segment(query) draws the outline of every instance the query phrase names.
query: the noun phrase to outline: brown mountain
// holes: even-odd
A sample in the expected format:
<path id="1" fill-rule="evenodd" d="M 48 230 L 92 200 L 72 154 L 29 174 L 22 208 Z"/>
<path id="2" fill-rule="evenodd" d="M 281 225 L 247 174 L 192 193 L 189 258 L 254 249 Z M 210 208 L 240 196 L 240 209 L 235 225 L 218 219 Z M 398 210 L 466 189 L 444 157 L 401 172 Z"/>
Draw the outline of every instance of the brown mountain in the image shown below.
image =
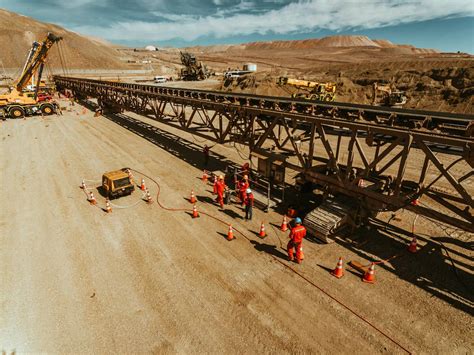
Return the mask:
<path id="1" fill-rule="evenodd" d="M 34 19 L 4 10 L 0 8 L 0 60 L 5 68 L 18 68 L 22 66 L 24 62 L 28 51 L 33 41 L 41 41 L 48 32 L 53 32 L 55 35 L 63 37 L 63 41 L 52 49 L 47 62 L 54 68 L 62 68 L 58 53 L 60 47 L 65 59 L 67 68 L 72 69 L 76 68 L 87 69 L 114 69 L 123 68 L 124 64 L 120 62 L 117 50 L 110 44 L 104 41 L 91 38 L 69 31 L 57 25 L 41 22 Z"/>
<path id="2" fill-rule="evenodd" d="M 382 50 L 389 49 L 396 52 L 407 54 L 432 53 L 437 53 L 438 51 L 434 49 L 422 49 L 409 45 L 401 45 L 395 44 L 387 40 L 373 40 L 366 36 L 360 35 L 338 35 L 301 40 L 292 40 L 284 41 L 282 40 L 253 42 L 235 45 L 198 46 L 189 48 L 205 52 L 233 51 L 246 50 L 258 51 L 267 50 L 308 50 L 315 49 L 325 50 L 341 48 L 378 49 Z"/>

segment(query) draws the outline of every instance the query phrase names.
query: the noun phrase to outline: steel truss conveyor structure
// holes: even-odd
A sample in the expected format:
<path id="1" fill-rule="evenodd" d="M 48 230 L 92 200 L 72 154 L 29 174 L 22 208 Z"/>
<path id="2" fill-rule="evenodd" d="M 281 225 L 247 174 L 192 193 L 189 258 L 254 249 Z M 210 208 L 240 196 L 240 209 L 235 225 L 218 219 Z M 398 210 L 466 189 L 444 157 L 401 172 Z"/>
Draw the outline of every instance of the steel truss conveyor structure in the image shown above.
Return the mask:
<path id="1" fill-rule="evenodd" d="M 105 109 L 133 111 L 207 139 L 220 143 L 235 142 L 247 145 L 253 154 L 271 159 L 286 167 L 301 173 L 305 180 L 332 194 L 342 193 L 358 201 L 366 217 L 380 211 L 393 211 L 404 208 L 474 233 L 473 211 L 474 139 L 474 116 L 448 113 L 389 108 L 345 103 L 311 101 L 285 98 L 112 82 L 64 77 L 54 77 L 58 90 L 69 90 L 78 98 L 97 97 L 99 105 Z M 413 203 L 423 195 L 422 204 Z"/>

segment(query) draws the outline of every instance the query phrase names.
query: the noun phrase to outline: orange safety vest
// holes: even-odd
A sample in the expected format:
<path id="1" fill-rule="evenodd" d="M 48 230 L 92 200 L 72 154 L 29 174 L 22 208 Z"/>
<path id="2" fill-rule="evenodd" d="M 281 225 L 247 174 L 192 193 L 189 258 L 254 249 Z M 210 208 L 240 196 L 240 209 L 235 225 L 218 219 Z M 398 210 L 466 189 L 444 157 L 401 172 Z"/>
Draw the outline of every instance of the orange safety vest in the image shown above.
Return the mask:
<path id="1" fill-rule="evenodd" d="M 291 239 L 296 243 L 301 243 L 303 239 L 306 235 L 306 229 L 304 226 L 300 225 L 293 227 L 290 233 L 290 239 Z"/>

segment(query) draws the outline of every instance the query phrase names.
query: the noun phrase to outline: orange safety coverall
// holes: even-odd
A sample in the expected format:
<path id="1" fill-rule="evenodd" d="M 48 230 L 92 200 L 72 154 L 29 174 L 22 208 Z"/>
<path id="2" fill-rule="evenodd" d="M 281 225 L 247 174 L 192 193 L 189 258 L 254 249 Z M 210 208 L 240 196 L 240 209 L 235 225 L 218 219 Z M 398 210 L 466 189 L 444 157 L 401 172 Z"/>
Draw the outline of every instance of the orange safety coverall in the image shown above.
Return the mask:
<path id="1" fill-rule="evenodd" d="M 241 205 L 244 205 L 245 204 L 246 196 L 246 191 L 250 186 L 248 180 L 241 180 L 241 181 L 239 184 L 239 189 L 240 195 Z"/>
<path id="2" fill-rule="evenodd" d="M 223 209 L 224 207 L 224 193 L 226 186 L 224 182 L 225 181 L 219 181 L 216 183 L 217 195 L 218 195 L 216 200 Z"/>
<path id="3" fill-rule="evenodd" d="M 288 243 L 287 248 L 288 256 L 289 260 L 294 260 L 293 251 L 293 249 L 296 249 L 296 258 L 299 264 L 301 262 L 302 258 L 301 251 L 302 241 L 303 239 L 306 235 L 306 229 L 303 225 L 298 225 L 292 228 L 289 236 L 290 240 Z"/>

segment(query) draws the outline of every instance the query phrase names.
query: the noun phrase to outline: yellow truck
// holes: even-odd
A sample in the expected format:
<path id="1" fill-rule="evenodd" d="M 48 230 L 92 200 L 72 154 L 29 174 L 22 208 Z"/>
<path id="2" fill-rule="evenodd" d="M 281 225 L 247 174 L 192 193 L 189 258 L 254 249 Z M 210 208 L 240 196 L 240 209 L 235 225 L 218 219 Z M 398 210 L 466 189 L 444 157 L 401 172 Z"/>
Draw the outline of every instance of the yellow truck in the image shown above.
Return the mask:
<path id="1" fill-rule="evenodd" d="M 129 176 L 127 167 L 123 169 L 109 172 L 103 174 L 102 179 L 102 188 L 105 195 L 110 198 L 115 198 L 117 197 L 131 194 L 135 189 L 135 187 Z"/>
<path id="2" fill-rule="evenodd" d="M 298 91 L 296 93 L 292 93 L 292 97 L 297 98 L 310 100 L 329 101 L 334 101 L 335 97 L 336 89 L 336 84 L 332 83 L 321 83 L 312 81 L 296 79 L 285 77 L 281 77 L 277 80 L 277 84 L 283 87 L 291 87 Z"/>

